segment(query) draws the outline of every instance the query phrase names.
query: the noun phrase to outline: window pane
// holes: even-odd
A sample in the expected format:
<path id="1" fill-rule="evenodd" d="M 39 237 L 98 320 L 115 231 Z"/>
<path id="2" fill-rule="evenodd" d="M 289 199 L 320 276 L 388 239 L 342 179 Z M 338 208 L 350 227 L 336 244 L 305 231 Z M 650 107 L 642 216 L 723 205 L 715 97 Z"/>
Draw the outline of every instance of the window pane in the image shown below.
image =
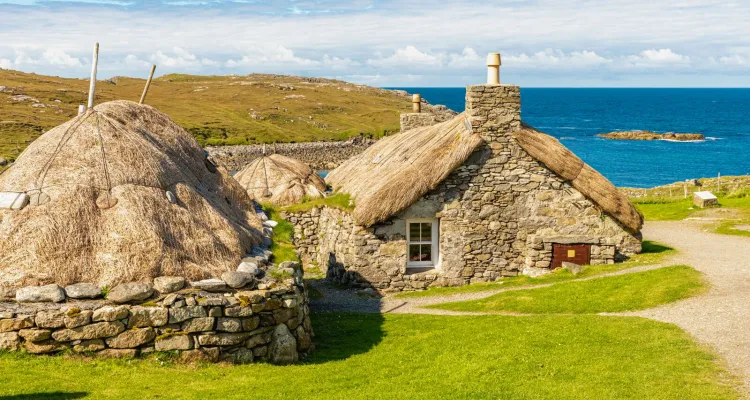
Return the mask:
<path id="1" fill-rule="evenodd" d="M 421 241 L 426 242 L 430 242 L 432 239 L 432 223 L 421 223 Z"/>
<path id="2" fill-rule="evenodd" d="M 421 249 L 421 257 L 420 261 L 432 261 L 432 245 L 430 244 L 422 244 L 424 245 L 420 245 Z"/>
<path id="3" fill-rule="evenodd" d="M 421 261 L 420 258 L 421 257 L 420 252 L 420 245 L 416 244 L 418 245 L 409 245 L 409 260 L 410 262 Z"/>
<path id="4" fill-rule="evenodd" d="M 417 242 L 421 240 L 420 237 L 420 224 L 418 223 L 410 223 L 409 226 L 409 233 L 410 241 L 413 242 Z"/>

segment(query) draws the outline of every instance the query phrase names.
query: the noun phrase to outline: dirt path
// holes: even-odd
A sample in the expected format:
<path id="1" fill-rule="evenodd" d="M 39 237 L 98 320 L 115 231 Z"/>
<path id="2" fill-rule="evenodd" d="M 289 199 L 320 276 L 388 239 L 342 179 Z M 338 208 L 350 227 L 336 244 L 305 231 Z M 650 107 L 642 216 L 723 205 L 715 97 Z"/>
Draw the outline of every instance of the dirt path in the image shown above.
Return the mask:
<path id="1" fill-rule="evenodd" d="M 703 295 L 652 309 L 619 314 L 641 316 L 678 325 L 701 342 L 709 345 L 726 360 L 729 369 L 743 379 L 743 393 L 746 398 L 750 398 L 750 238 L 722 235 L 701 231 L 700 223 L 687 221 L 679 222 L 650 222 L 643 229 L 644 237 L 672 246 L 679 251 L 678 255 L 669 261 L 673 264 L 682 264 L 689 265 L 704 273 L 711 284 L 711 289 Z"/>

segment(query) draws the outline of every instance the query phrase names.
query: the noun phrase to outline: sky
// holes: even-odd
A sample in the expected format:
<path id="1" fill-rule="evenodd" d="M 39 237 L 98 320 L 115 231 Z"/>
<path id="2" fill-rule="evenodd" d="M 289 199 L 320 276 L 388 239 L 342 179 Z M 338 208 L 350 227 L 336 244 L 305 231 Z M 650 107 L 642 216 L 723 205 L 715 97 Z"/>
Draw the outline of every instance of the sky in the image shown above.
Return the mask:
<path id="1" fill-rule="evenodd" d="M 395 87 L 457 87 L 484 82 L 486 74 L 485 58 L 488 52 L 502 53 L 501 81 L 528 87 L 750 87 L 750 0 L 619 0 L 597 1 L 551 0 L 468 1 L 460 0 L 270 0 L 0 0 L 0 68 L 67 77 L 85 77 L 89 75 L 93 43 L 100 42 L 99 77 L 104 78 L 119 75 L 146 77 L 151 64 L 157 64 L 157 74 L 182 73 L 209 75 L 272 73 L 335 78 L 374 86 Z"/>

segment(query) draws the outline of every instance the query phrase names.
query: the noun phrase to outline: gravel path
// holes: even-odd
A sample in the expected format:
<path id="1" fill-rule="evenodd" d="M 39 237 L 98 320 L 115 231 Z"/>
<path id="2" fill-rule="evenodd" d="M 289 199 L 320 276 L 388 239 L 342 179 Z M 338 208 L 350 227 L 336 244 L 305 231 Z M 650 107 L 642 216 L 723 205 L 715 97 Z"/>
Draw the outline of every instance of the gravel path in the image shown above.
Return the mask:
<path id="1" fill-rule="evenodd" d="M 676 324 L 692 335 L 699 341 L 710 346 L 725 359 L 729 369 L 743 379 L 742 390 L 745 398 L 750 398 L 750 238 L 714 234 L 702 230 L 699 223 L 687 221 L 679 222 L 649 222 L 643 229 L 644 237 L 672 246 L 680 252 L 670 260 L 670 264 L 682 264 L 689 265 L 704 273 L 711 284 L 711 288 L 706 294 L 655 308 L 636 312 L 624 313 L 617 315 L 640 316 Z"/>

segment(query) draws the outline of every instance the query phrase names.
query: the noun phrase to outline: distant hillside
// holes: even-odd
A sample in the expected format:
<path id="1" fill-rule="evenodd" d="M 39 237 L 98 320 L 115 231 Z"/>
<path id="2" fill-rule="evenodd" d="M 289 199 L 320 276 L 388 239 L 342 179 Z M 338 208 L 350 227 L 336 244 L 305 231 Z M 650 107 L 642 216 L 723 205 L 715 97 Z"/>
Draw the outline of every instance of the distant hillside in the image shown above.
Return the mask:
<path id="1" fill-rule="evenodd" d="M 154 79 L 146 102 L 170 115 L 174 120 L 194 135 L 202 145 L 242 144 L 328 140 L 341 140 L 363 133 L 377 137 L 399 130 L 399 113 L 411 110 L 411 99 L 403 93 L 327 79 L 255 74 L 246 76 L 196 76 L 171 74 Z M 88 90 L 88 80 L 52 77 L 0 69 L 0 156 L 13 159 L 34 139 L 51 128 L 73 117 L 79 104 L 85 104 Z M 97 84 L 97 103 L 117 99 L 139 100 L 146 79 L 116 77 Z"/>

